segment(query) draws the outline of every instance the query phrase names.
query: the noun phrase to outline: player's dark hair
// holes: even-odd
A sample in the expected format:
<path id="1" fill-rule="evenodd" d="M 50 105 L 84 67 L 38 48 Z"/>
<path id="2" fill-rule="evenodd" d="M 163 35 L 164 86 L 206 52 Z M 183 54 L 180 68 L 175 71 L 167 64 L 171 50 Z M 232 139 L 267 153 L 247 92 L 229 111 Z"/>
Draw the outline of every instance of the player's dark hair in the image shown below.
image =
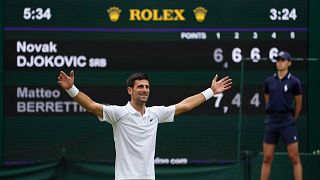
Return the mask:
<path id="1" fill-rule="evenodd" d="M 149 79 L 147 75 L 145 73 L 137 72 L 138 73 L 134 73 L 130 75 L 127 79 L 127 87 L 134 87 L 134 81 L 137 80 L 148 80 L 149 82 Z"/>

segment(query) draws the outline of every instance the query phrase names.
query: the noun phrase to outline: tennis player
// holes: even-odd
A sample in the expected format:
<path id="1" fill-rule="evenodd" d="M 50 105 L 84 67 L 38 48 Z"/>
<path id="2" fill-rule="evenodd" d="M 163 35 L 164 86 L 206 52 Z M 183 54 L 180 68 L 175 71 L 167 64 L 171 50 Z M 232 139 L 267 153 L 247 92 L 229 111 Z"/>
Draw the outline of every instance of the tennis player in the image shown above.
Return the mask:
<path id="1" fill-rule="evenodd" d="M 61 71 L 58 77 L 58 83 L 71 97 L 88 111 L 98 116 L 100 121 L 111 123 L 113 130 L 116 154 L 115 167 L 115 180 L 130 179 L 155 179 L 154 161 L 156 142 L 156 138 L 158 123 L 173 122 L 175 116 L 191 110 L 213 97 L 214 95 L 225 91 L 231 88 L 232 80 L 227 76 L 219 80 L 217 74 L 213 79 L 210 87 L 202 92 L 187 98 L 176 104 L 168 106 L 159 106 L 145 107 L 150 93 L 149 77 L 143 73 L 133 73 L 127 80 L 127 93 L 131 96 L 131 100 L 124 106 L 110 105 L 103 105 L 92 100 L 89 96 L 78 90 L 74 84 L 74 73 L 72 70 L 69 75 Z"/>

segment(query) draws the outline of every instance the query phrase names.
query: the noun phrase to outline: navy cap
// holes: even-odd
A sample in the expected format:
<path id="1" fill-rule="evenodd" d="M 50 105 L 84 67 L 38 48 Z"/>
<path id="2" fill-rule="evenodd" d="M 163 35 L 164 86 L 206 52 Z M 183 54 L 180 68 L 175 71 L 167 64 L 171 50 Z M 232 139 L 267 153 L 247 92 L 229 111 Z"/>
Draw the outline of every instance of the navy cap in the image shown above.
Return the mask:
<path id="1" fill-rule="evenodd" d="M 288 52 L 284 51 L 280 51 L 276 57 L 274 58 L 277 60 L 282 59 L 291 61 L 291 56 Z"/>

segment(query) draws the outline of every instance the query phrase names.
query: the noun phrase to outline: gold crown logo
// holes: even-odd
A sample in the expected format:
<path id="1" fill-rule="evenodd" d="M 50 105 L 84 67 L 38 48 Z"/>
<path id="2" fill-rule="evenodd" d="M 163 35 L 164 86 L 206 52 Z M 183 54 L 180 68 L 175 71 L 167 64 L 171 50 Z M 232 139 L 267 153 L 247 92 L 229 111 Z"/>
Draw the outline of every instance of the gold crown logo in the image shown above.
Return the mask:
<path id="1" fill-rule="evenodd" d="M 197 7 L 193 10 L 196 20 L 199 22 L 203 22 L 205 19 L 207 12 L 207 10 L 203 7 Z"/>
<path id="2" fill-rule="evenodd" d="M 120 8 L 114 6 L 112 7 L 111 7 L 107 10 L 109 17 L 112 22 L 114 22 L 118 21 L 120 16 L 121 10 Z"/>

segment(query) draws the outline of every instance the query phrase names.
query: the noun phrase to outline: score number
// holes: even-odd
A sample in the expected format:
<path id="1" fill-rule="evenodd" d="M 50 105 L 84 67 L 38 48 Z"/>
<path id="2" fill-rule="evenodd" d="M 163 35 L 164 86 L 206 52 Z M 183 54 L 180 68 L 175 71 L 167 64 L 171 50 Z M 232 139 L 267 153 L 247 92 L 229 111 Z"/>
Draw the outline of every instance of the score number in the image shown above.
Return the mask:
<path id="1" fill-rule="evenodd" d="M 250 99 L 250 105 L 254 106 L 255 108 L 259 108 L 261 103 L 259 94 L 257 91 Z M 231 105 L 235 105 L 238 108 L 240 108 L 241 104 L 241 97 L 240 93 L 236 93 L 236 95 L 232 98 L 231 103 Z M 214 107 L 216 108 L 220 108 L 220 104 L 222 99 L 224 95 L 223 93 L 219 93 L 214 95 L 215 100 Z M 224 113 L 227 113 L 229 107 L 225 106 L 223 108 Z"/>
<path id="2" fill-rule="evenodd" d="M 243 57 L 241 48 L 237 47 L 235 47 L 232 51 L 231 57 L 232 57 L 233 62 L 237 63 L 241 62 L 244 58 Z M 263 60 L 263 59 L 260 54 L 260 49 L 257 47 L 255 47 L 251 49 L 250 54 L 250 60 L 251 58 L 252 62 L 257 63 L 261 60 Z M 213 52 L 213 58 L 215 62 L 220 63 L 224 60 L 223 49 L 221 48 L 216 48 Z M 274 57 L 276 57 L 278 53 L 278 48 L 274 47 L 272 47 L 269 51 L 269 59 L 273 62 L 275 62 Z"/>
<path id="3" fill-rule="evenodd" d="M 45 19 L 46 20 L 50 20 L 52 16 L 51 11 L 51 9 L 49 8 L 43 9 L 45 8 L 39 8 L 41 7 L 34 9 L 33 9 L 30 7 L 25 7 L 23 11 L 23 18 L 26 20 L 41 20 Z"/>

